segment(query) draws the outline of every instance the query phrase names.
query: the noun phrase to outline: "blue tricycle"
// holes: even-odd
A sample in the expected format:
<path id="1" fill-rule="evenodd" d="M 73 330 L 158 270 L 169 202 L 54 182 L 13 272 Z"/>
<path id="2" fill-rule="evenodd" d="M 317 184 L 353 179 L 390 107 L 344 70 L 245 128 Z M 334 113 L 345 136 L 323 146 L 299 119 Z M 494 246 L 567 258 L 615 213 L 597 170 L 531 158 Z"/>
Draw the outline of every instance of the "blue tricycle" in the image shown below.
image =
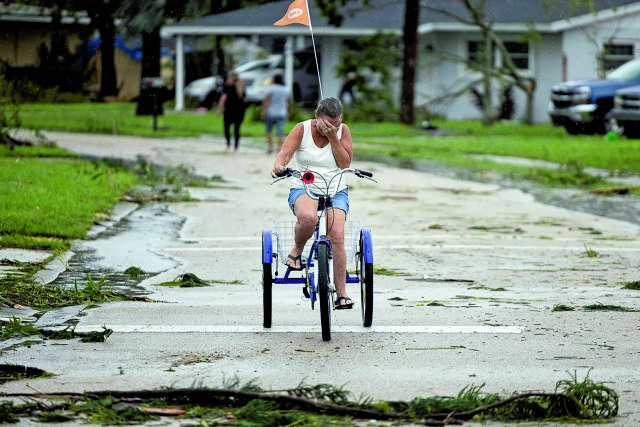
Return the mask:
<path id="1" fill-rule="evenodd" d="M 273 284 L 294 284 L 303 285 L 303 295 L 310 300 L 311 308 L 315 309 L 315 303 L 319 300 L 322 338 L 325 342 L 331 340 L 331 311 L 334 307 L 333 303 L 335 290 L 331 284 L 332 256 L 331 243 L 327 238 L 326 212 L 332 207 L 331 182 L 325 182 L 320 175 L 311 170 L 301 171 L 287 168 L 280 172 L 275 182 L 288 177 L 301 180 L 308 196 L 318 201 L 318 219 L 314 234 L 305 247 L 306 258 L 303 269 L 299 272 L 302 276 L 294 277 L 298 272 L 287 267 L 283 277 L 278 277 L 278 259 L 283 264 L 293 244 L 293 232 L 295 221 L 274 222 L 274 230 L 262 230 L 263 300 L 263 327 L 270 328 L 272 324 L 272 292 Z M 359 222 L 345 221 L 345 246 L 348 262 L 355 260 L 355 276 L 346 273 L 346 283 L 360 283 L 362 320 L 365 327 L 371 327 L 373 319 L 373 256 L 372 237 L 369 229 L 360 227 Z M 333 179 L 341 179 L 343 174 L 350 173 L 360 178 L 374 181 L 372 172 L 350 168 L 341 170 Z M 274 251 L 274 239 L 277 244 Z"/>

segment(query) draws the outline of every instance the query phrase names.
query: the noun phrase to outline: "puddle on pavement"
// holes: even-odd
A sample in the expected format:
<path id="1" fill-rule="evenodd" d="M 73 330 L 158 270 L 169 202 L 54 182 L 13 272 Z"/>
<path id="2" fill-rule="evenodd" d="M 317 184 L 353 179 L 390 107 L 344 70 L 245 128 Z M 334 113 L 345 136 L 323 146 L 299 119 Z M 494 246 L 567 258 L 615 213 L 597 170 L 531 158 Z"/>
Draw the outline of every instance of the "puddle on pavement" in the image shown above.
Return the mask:
<path id="1" fill-rule="evenodd" d="M 75 282 L 81 288 L 85 287 L 89 275 L 95 283 L 106 276 L 105 287 L 130 296 L 146 295 L 151 293 L 139 284 L 147 277 L 155 275 L 179 265 L 177 261 L 161 253 L 158 248 L 177 242 L 179 237 L 179 231 L 186 219 L 169 210 L 166 204 L 146 204 L 133 211 L 113 226 L 87 240 L 74 242 L 71 250 L 74 254 L 68 262 L 67 267 L 51 284 L 73 290 Z M 128 267 L 138 267 L 144 271 L 145 275 L 135 278 L 123 273 Z"/>
<path id="2" fill-rule="evenodd" d="M 499 175 L 491 176 L 480 176 L 472 170 L 456 168 L 425 160 L 403 159 L 388 159 L 376 158 L 372 160 L 395 166 L 433 174 L 450 178 L 494 184 L 506 187 L 515 188 L 534 196 L 537 201 L 549 205 L 624 221 L 640 225 L 640 197 L 632 195 L 607 197 L 594 195 L 584 191 L 569 189 L 554 189 L 542 187 L 530 182 L 522 180 L 513 180 Z"/>

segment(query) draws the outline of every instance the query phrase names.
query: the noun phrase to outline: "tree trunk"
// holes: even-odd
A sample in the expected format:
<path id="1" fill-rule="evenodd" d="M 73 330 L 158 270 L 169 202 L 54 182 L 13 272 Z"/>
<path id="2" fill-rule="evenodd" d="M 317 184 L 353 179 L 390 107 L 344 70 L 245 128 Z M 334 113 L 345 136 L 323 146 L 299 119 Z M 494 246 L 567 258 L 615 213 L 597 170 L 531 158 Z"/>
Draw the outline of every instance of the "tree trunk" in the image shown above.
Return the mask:
<path id="1" fill-rule="evenodd" d="M 115 26 L 112 18 L 110 17 L 103 22 L 102 22 L 99 29 L 101 40 L 100 46 L 101 54 L 101 80 L 100 97 L 117 96 L 119 91 L 117 85 L 115 65 Z"/>
<path id="2" fill-rule="evenodd" d="M 142 53 L 141 76 L 142 78 L 147 77 L 160 77 L 161 69 L 161 45 L 160 28 L 155 28 L 153 31 L 142 33 Z"/>
<path id="3" fill-rule="evenodd" d="M 113 15 L 121 3 L 115 0 L 105 3 L 104 0 L 89 0 L 91 1 L 79 2 L 86 10 L 91 20 L 93 26 L 98 29 L 100 35 L 101 67 L 101 86 L 99 95 L 102 97 L 109 96 L 117 96 L 118 91 L 114 57 L 115 49 L 115 27 Z"/>
<path id="4" fill-rule="evenodd" d="M 528 83 L 525 89 L 526 97 L 526 105 L 525 114 L 523 118 L 523 123 L 525 124 L 532 125 L 534 122 L 533 118 L 534 114 L 534 95 L 536 88 L 536 83 L 537 83 L 535 79 L 531 79 L 525 83 Z"/>
<path id="5" fill-rule="evenodd" d="M 400 107 L 400 121 L 405 124 L 415 124 L 415 118 L 414 100 L 415 96 L 415 79 L 417 58 L 418 36 L 418 31 L 420 4 L 420 0 L 406 0 L 405 9 L 405 15 L 403 33 L 403 39 L 404 53 L 402 75 L 402 89 Z"/>
<path id="6" fill-rule="evenodd" d="M 493 44 L 488 32 L 483 39 L 485 40 L 484 47 L 485 50 L 484 55 L 483 88 L 484 86 L 483 97 L 483 118 L 482 122 L 484 126 L 491 126 L 494 120 L 493 101 L 492 79 L 493 69 Z"/>

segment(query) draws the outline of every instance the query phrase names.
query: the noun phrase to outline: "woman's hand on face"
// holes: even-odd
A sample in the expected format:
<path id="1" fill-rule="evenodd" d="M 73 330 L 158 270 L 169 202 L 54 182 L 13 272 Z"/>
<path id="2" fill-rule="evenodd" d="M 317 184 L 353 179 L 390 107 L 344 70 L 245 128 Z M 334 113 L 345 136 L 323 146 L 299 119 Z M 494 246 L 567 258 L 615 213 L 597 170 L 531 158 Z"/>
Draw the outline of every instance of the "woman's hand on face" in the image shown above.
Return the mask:
<path id="1" fill-rule="evenodd" d="M 317 126 L 320 133 L 330 139 L 332 137 L 337 137 L 337 131 L 339 130 L 326 120 L 320 118 L 318 119 L 317 120 Z"/>

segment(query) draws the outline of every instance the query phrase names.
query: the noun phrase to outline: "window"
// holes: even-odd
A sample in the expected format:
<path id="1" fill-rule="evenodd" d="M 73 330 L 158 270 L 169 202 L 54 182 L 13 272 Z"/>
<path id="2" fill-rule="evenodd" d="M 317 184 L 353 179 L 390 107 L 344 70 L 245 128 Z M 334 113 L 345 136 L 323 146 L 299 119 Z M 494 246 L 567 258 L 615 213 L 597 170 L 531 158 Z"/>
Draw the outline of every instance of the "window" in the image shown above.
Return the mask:
<path id="1" fill-rule="evenodd" d="M 504 45 L 508 53 L 511 60 L 516 68 L 520 69 L 525 70 L 529 69 L 529 47 L 528 43 L 517 42 L 511 41 L 505 41 Z"/>
<path id="2" fill-rule="evenodd" d="M 485 43 L 478 41 L 469 41 L 467 45 L 467 59 L 470 64 L 480 64 L 484 63 L 485 55 Z M 494 64 L 495 54 L 495 50 L 496 49 L 492 48 L 492 58 L 491 63 Z"/>
<path id="3" fill-rule="evenodd" d="M 634 58 L 634 44 L 605 43 L 603 46 L 602 64 L 605 71 L 609 71 L 616 68 Z"/>

